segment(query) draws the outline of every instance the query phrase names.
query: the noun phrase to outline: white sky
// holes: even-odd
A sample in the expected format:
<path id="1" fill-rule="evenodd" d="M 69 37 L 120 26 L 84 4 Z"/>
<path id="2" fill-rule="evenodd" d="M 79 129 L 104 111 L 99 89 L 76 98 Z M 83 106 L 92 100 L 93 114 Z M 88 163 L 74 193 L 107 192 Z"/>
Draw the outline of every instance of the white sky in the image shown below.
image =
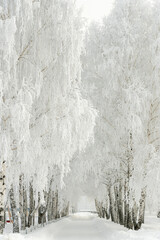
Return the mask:
<path id="1" fill-rule="evenodd" d="M 110 12 L 112 8 L 114 1 L 115 0 L 77 0 L 78 6 L 84 7 L 83 8 L 83 16 L 87 18 L 89 21 L 96 20 L 96 21 L 102 18 L 103 18 L 104 15 L 108 15 Z"/>
<path id="2" fill-rule="evenodd" d="M 81 196 L 78 202 L 78 211 L 96 211 L 95 206 L 95 204 L 94 199 L 92 199 L 86 196 Z"/>

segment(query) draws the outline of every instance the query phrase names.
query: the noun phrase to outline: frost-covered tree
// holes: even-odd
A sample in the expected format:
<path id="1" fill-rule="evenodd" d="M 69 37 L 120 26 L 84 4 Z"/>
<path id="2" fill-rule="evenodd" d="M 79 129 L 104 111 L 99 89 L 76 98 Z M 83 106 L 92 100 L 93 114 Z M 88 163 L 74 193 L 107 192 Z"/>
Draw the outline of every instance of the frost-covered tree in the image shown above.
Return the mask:
<path id="1" fill-rule="evenodd" d="M 81 90 L 81 66 L 80 57 L 81 53 L 83 36 L 81 28 L 81 21 L 73 1 L 60 0 L 51 2 L 47 0 L 43 1 L 29 1 L 11 3 L 10 1 L 0 1 L 0 27 L 3 38 L 0 42 L 1 64 L 0 68 L 1 78 L 0 82 L 1 90 L 1 156 L 1 167 L 3 162 L 7 171 L 5 172 L 7 188 L 6 196 L 10 196 L 10 200 L 1 199 L 9 204 L 9 202 L 11 207 L 14 226 L 13 227 L 14 233 L 19 231 L 17 215 L 17 208 L 19 204 L 22 227 L 22 229 L 33 224 L 33 215 L 36 209 L 39 208 L 39 219 L 41 224 L 44 220 L 53 194 L 58 200 L 58 191 L 63 185 L 64 176 L 70 171 L 70 161 L 76 151 L 82 151 L 86 146 L 88 142 L 93 140 L 93 131 L 96 113 L 87 100 L 82 97 Z M 56 184 L 57 170 L 59 174 L 59 183 L 56 192 L 52 193 L 54 189 L 52 185 Z M 27 209 L 30 205 L 29 219 L 27 219 Z"/>
<path id="2" fill-rule="evenodd" d="M 151 3 L 146 1 L 135 1 L 125 0 L 115 2 L 115 6 L 110 16 L 103 21 L 102 25 L 92 24 L 86 38 L 86 52 L 83 59 L 84 72 L 83 74 L 84 84 L 90 89 L 89 94 L 95 106 L 99 112 L 99 117 L 97 121 L 95 144 L 96 146 L 96 155 L 95 152 L 95 146 L 88 150 L 88 158 L 90 150 L 93 161 L 93 170 L 99 178 L 99 182 L 104 182 L 107 188 L 112 220 L 124 225 L 129 228 L 139 229 L 144 221 L 144 216 L 146 196 L 147 187 L 152 183 L 152 179 L 150 175 L 150 168 L 156 171 L 154 167 L 157 161 L 156 142 L 159 138 L 154 136 L 151 141 L 151 134 L 155 134 L 156 128 L 158 127 L 157 116 L 155 118 L 155 109 L 157 102 L 155 102 L 152 111 L 151 107 L 155 97 L 155 92 L 158 88 L 158 78 L 155 79 L 155 68 L 153 62 L 155 59 L 155 53 L 151 50 L 154 42 L 151 36 L 153 28 L 153 19 L 155 15 Z M 154 126 L 154 133 L 151 133 L 151 121 Z M 154 114 L 150 113 L 154 110 Z"/>

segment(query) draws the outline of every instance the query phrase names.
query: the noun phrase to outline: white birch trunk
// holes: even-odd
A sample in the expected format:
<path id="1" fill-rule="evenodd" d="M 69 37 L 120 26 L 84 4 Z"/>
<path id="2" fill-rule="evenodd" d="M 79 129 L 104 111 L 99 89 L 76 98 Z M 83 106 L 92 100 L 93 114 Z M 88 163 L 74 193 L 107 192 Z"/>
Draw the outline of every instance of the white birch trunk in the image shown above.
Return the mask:
<path id="1" fill-rule="evenodd" d="M 25 230 L 25 226 L 26 228 L 25 223 L 25 217 L 23 205 L 23 176 L 21 175 L 19 179 L 19 209 L 21 221 L 21 230 Z"/>
<path id="2" fill-rule="evenodd" d="M 5 224 L 5 215 L 4 206 L 4 202 L 5 186 L 5 162 L 3 162 L 2 166 L 2 170 L 0 172 L 0 234 L 4 233 L 3 232 L 3 231 Z"/>
<path id="3" fill-rule="evenodd" d="M 34 210 L 34 200 L 33 189 L 32 182 L 30 183 L 29 192 L 29 211 L 28 222 L 28 226 L 29 228 L 32 224 L 33 226 L 33 218 L 32 214 Z"/>
<path id="4" fill-rule="evenodd" d="M 19 233 L 19 221 L 18 217 L 16 204 L 14 194 L 13 186 L 11 186 L 10 193 L 10 202 L 12 215 L 13 221 L 13 233 Z"/>
<path id="5" fill-rule="evenodd" d="M 27 205 L 27 194 L 24 184 L 23 185 L 23 209 L 24 217 L 25 227 L 27 227 L 28 214 Z"/>

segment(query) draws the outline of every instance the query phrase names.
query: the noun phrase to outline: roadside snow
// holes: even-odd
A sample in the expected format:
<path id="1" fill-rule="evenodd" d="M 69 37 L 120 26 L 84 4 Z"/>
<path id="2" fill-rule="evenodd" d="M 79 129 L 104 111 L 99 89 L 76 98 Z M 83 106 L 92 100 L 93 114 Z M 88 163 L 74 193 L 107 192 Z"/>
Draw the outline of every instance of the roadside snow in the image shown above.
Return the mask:
<path id="1" fill-rule="evenodd" d="M 0 235 L 0 240 L 61 240 L 82 240 L 80 239 L 87 240 L 128 240 L 160 240 L 160 219 L 153 217 L 147 217 L 146 222 L 143 227 L 140 231 L 135 231 L 129 230 L 121 226 L 97 217 L 96 215 L 88 213 L 77 213 L 61 220 L 50 224 L 44 227 L 45 228 L 38 229 L 26 235 L 20 234 L 5 234 L 4 236 Z"/>

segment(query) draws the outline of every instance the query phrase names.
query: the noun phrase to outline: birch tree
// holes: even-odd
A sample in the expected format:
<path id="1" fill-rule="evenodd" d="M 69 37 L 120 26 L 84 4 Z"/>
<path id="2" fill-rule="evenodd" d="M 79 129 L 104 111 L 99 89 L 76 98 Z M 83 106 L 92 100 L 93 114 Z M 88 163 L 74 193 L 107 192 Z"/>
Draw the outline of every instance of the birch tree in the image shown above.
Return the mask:
<path id="1" fill-rule="evenodd" d="M 96 174 L 100 175 L 97 171 L 102 172 L 102 178 L 100 178 L 108 188 L 111 210 L 112 220 L 123 224 L 127 227 L 136 229 L 140 228 L 144 220 L 144 214 L 146 190 L 146 175 L 148 172 L 147 166 L 149 166 L 148 155 L 153 156 L 152 147 L 151 143 L 147 143 L 147 125 L 149 113 L 151 97 L 153 93 L 148 86 L 148 82 L 152 75 L 151 56 L 150 48 L 151 44 L 150 33 L 152 26 L 151 20 L 152 14 L 148 9 L 152 7 L 145 1 L 132 1 L 126 0 L 124 1 L 116 1 L 114 9 L 108 18 L 104 20 L 102 26 L 94 24 L 90 28 L 86 43 L 86 55 L 84 58 L 84 84 L 90 84 L 92 91 L 90 95 L 94 103 L 100 112 L 99 123 L 97 129 L 96 141 L 99 153 L 95 160 L 96 162 L 101 161 L 101 166 L 99 170 L 96 170 Z M 138 186 L 135 182 L 139 178 Z M 123 206 L 119 210 L 117 206 Z M 103 101 L 99 101 L 102 97 Z M 112 172 L 111 176 L 108 172 Z M 143 175 L 141 173 L 143 168 Z"/>
<path id="2" fill-rule="evenodd" d="M 48 185 L 50 173 L 57 166 L 60 171 L 60 189 L 64 184 L 64 176 L 70 171 L 70 161 L 75 152 L 84 150 L 88 142 L 93 140 L 93 131 L 95 123 L 96 112 L 88 101 L 84 99 L 81 93 L 81 65 L 80 58 L 82 47 L 82 42 L 83 36 L 81 28 L 81 21 L 74 3 L 74 1 L 32 1 L 26 1 L 13 3 L 9 2 L 1 2 L 0 9 L 1 13 L 0 26 L 4 41 L 0 41 L 0 50 L 2 62 L 0 67 L 1 77 L 1 105 L 2 109 L 1 116 L 1 148 L 3 159 L 1 159 L 1 164 L 5 159 L 6 171 L 6 179 L 7 191 L 6 196 L 10 192 L 10 201 L 15 225 L 14 229 L 15 233 L 19 231 L 19 225 L 17 219 L 17 211 L 19 203 L 22 226 L 23 230 L 24 228 L 33 224 L 33 215 L 35 211 L 33 204 L 35 201 L 35 206 L 42 207 Z M 45 207 L 44 215 L 46 215 L 49 200 L 47 200 Z M 30 205 L 29 219 L 27 219 L 27 209 Z M 60 209 L 56 208 L 56 216 L 59 216 Z M 47 193 L 49 196 L 53 189 L 49 189 Z M 56 194 L 56 202 L 58 202 L 58 197 Z M 20 180 L 21 176 L 23 176 L 23 181 Z M 20 187 L 18 194 L 16 190 Z M 38 202 L 38 193 L 40 197 Z M 27 200 L 29 195 L 29 203 Z"/>

